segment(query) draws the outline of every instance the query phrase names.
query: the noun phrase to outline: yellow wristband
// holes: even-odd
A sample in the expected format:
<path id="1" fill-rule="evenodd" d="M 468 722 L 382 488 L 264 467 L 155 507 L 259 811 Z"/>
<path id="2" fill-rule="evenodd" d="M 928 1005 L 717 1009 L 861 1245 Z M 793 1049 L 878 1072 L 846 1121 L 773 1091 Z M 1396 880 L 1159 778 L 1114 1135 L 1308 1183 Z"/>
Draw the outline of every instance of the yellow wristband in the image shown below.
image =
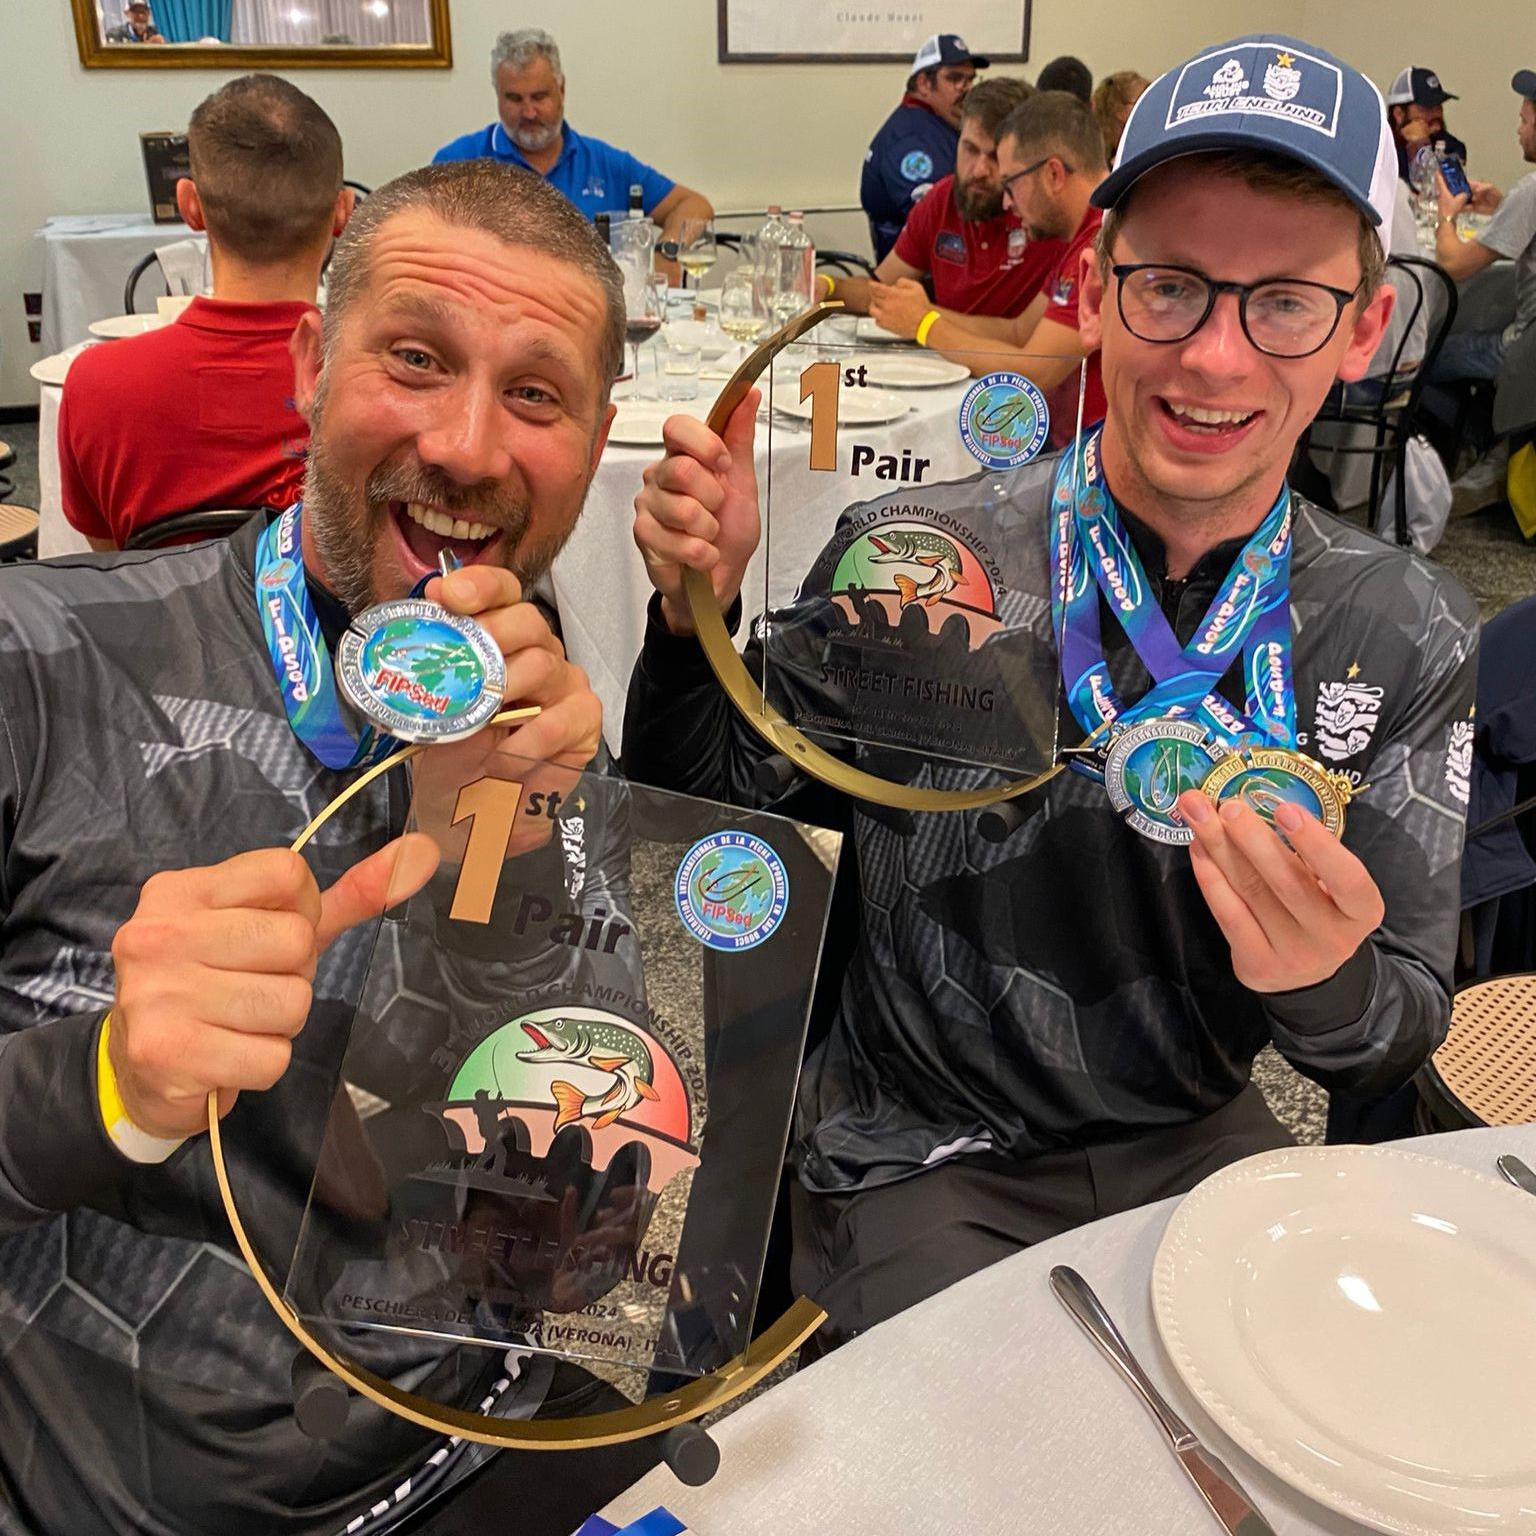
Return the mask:
<path id="1" fill-rule="evenodd" d="M 111 1016 L 110 1011 L 103 1020 L 98 1039 L 96 1070 L 98 1104 L 103 1126 L 109 1139 L 122 1155 L 137 1164 L 157 1164 L 166 1161 L 183 1143 L 186 1138 L 166 1139 L 154 1136 L 140 1129 L 128 1116 L 110 1059 L 108 1044 Z"/>
<path id="2" fill-rule="evenodd" d="M 927 347 L 927 338 L 934 324 L 940 317 L 940 312 L 936 310 L 931 310 L 924 315 L 916 330 L 915 339 L 918 345 Z"/>
<path id="3" fill-rule="evenodd" d="M 824 273 L 817 274 L 818 281 L 826 284 L 826 290 L 825 297 L 829 299 L 835 294 L 836 286 L 836 281 L 830 274 Z"/>

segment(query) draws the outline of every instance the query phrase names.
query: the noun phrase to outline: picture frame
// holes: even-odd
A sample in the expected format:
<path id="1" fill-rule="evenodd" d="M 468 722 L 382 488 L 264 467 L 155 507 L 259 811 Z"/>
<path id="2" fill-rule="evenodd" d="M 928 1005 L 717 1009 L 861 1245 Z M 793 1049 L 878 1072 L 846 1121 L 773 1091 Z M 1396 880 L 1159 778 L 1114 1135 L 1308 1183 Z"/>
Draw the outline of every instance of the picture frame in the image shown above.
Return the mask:
<path id="1" fill-rule="evenodd" d="M 1028 62 L 1033 0 L 959 0 L 945 6 L 918 0 L 879 5 L 863 0 L 835 7 L 818 0 L 717 0 L 717 60 L 723 64 L 795 63 L 909 63 L 924 40 L 938 31 L 962 34 L 971 50 L 999 63 Z"/>
<path id="2" fill-rule="evenodd" d="M 451 69 L 453 61 L 448 0 L 428 0 L 431 42 L 423 46 L 258 46 L 180 43 L 141 47 L 105 43 L 101 32 L 99 0 L 70 0 L 80 61 L 84 69 L 186 69 L 248 71 L 314 68 L 337 69 Z"/>

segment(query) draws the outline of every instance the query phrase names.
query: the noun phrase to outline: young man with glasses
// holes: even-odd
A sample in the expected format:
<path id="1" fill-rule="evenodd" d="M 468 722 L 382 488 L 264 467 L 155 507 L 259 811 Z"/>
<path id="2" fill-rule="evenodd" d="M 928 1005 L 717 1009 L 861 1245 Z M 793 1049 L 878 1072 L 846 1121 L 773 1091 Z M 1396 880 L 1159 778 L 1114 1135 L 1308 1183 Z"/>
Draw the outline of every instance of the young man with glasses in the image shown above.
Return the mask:
<path id="1" fill-rule="evenodd" d="M 1078 332 L 1078 280 L 1083 254 L 1095 241 L 1103 214 L 1091 201 L 1106 172 L 1102 134 L 1092 108 L 1064 90 L 1037 93 L 1007 116 L 997 136 L 1002 201 L 1024 228 L 1030 241 L 1055 241 L 1060 252 L 1035 297 L 1016 315 L 994 319 L 960 313 L 932 304 L 918 284 L 909 281 L 871 288 L 870 311 L 879 324 L 967 366 L 978 378 L 1007 366 L 1027 378 L 1049 397 L 1053 447 L 1069 442 L 1076 426 L 1078 367 L 1089 351 Z M 1090 356 L 1084 406 L 1085 425 L 1102 420 L 1105 406 L 1097 358 Z"/>
<path id="2" fill-rule="evenodd" d="M 1062 674 L 1059 743 L 1071 768 L 1016 802 L 1021 823 L 1002 844 L 989 843 L 966 814 L 895 816 L 828 794 L 821 809 L 849 829 L 863 918 L 828 1037 L 806 1063 L 793 1148 L 794 1284 L 828 1309 L 834 1344 L 1010 1252 L 1085 1221 L 1183 1191 L 1228 1162 L 1289 1140 L 1250 1081 L 1254 1056 L 1268 1043 L 1324 1087 L 1371 1095 L 1405 1084 L 1445 1035 L 1458 915 L 1458 870 L 1471 759 L 1476 610 L 1460 587 L 1426 563 L 1310 506 L 1286 486 L 1293 448 L 1333 381 L 1363 375 L 1391 314 L 1380 232 L 1391 216 L 1395 161 L 1381 97 L 1361 74 L 1319 50 L 1282 37 L 1245 38 L 1203 53 L 1153 84 L 1131 113 L 1115 170 L 1092 194 L 1105 223 L 1077 269 L 1082 342 L 1101 351 L 1107 418 L 1071 450 L 1018 468 L 860 503 L 834 534 L 829 557 L 889 514 L 987 550 L 1010 615 L 1009 645 L 1046 647 Z M 625 760 L 630 776 L 695 793 L 771 802 L 753 771 L 770 750 L 732 709 L 693 636 L 681 567 L 706 571 L 721 605 L 732 611 L 759 531 L 750 395 L 719 438 L 692 418 L 667 423 L 668 456 L 646 473 L 634 530 L 657 594 L 626 710 Z M 824 558 L 797 595 L 794 622 L 839 632 Z M 957 790 L 988 783 L 988 772 L 934 759 L 915 780 Z"/>

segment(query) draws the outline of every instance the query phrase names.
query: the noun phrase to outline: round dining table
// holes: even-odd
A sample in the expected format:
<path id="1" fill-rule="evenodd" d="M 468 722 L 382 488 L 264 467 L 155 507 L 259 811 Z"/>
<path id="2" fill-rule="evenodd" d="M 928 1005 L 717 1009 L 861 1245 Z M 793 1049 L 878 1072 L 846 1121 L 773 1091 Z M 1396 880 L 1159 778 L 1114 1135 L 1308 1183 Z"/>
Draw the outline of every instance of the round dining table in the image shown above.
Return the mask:
<path id="1" fill-rule="evenodd" d="M 600 1513 L 620 1528 L 662 1505 L 698 1536 L 1111 1536 L 1205 1536 L 1221 1529 L 1178 1464 L 1155 1421 L 1055 1298 L 1047 1279 L 1053 1265 L 1071 1265 L 1092 1285 L 1147 1373 L 1208 1448 L 1224 1460 L 1278 1536 L 1356 1536 L 1366 1528 L 1306 1498 L 1247 1456 L 1203 1415 L 1164 1355 L 1153 1321 L 1150 1283 L 1157 1246 L 1180 1200 L 1171 1199 L 1091 1223 L 997 1263 L 900 1314 L 777 1384 L 712 1427 L 722 1458 L 712 1482 L 686 1487 L 660 1465 Z M 1404 1149 L 1495 1176 L 1495 1159 L 1508 1152 L 1536 1164 L 1536 1124 L 1513 1128 L 1467 1130 L 1399 1143 Z"/>

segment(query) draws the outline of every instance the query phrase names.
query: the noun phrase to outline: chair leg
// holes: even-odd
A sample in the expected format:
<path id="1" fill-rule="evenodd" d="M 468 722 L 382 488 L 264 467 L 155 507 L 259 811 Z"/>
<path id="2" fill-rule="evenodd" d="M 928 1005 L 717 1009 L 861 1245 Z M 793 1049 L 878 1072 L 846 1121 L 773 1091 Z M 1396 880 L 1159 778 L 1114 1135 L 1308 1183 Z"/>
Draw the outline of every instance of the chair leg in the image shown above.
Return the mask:
<path id="1" fill-rule="evenodd" d="M 1368 526 L 1370 531 L 1374 531 L 1378 524 L 1382 486 L 1381 479 L 1383 452 L 1383 426 L 1378 422 L 1374 430 L 1374 441 L 1371 453 L 1371 469 L 1368 505 Z"/>
<path id="2" fill-rule="evenodd" d="M 1409 436 L 1405 423 L 1398 431 L 1394 445 L 1395 503 L 1395 534 L 1397 545 L 1406 548 L 1411 546 L 1408 525 L 1406 487 L 1406 462 Z"/>

